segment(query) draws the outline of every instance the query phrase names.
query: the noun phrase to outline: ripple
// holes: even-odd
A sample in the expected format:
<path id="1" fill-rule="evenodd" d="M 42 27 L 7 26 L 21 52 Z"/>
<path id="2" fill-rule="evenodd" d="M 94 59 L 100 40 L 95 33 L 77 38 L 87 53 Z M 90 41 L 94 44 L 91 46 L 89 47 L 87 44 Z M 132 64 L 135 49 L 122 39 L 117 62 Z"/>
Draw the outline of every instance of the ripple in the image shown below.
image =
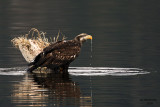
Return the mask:
<path id="1" fill-rule="evenodd" d="M 14 67 L 12 68 L 0 68 L 0 75 L 14 75 L 12 76 L 17 75 L 24 75 L 26 72 L 24 67 Z"/>
<path id="2" fill-rule="evenodd" d="M 129 76 L 141 74 L 146 74 L 151 73 L 143 70 L 144 69 L 136 68 L 120 68 L 104 67 L 72 67 L 69 69 L 69 73 L 72 75 L 79 76 L 104 76 L 108 75 L 117 76 Z"/>
<path id="3" fill-rule="evenodd" d="M 136 68 L 122 68 L 106 67 L 70 67 L 69 70 L 69 74 L 75 76 L 104 76 L 108 75 L 115 76 L 129 76 L 143 74 L 147 74 L 151 72 L 146 71 L 142 70 L 144 69 Z M 11 68 L 0 68 L 0 75 L 14 75 L 12 76 L 19 75 L 24 75 L 26 72 L 26 68 L 24 67 L 15 67 Z"/>

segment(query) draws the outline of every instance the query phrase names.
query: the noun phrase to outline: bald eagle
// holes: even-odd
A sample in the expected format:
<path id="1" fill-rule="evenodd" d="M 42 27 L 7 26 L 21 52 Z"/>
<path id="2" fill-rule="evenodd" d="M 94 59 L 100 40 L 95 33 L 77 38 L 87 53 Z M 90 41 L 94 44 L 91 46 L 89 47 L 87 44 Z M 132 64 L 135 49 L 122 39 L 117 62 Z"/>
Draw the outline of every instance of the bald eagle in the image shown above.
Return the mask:
<path id="1" fill-rule="evenodd" d="M 92 36 L 85 33 L 81 33 L 72 40 L 68 40 L 68 41 L 65 40 L 59 41 L 48 46 L 49 47 L 44 48 L 42 52 L 35 57 L 34 61 L 29 64 L 29 68 L 26 70 L 29 72 L 31 72 L 39 67 L 46 67 L 51 69 L 60 68 L 64 69 L 68 69 L 70 63 L 75 60 L 76 57 L 78 57 L 81 49 L 81 47 L 83 43 L 84 42 L 88 39 L 92 39 Z"/>

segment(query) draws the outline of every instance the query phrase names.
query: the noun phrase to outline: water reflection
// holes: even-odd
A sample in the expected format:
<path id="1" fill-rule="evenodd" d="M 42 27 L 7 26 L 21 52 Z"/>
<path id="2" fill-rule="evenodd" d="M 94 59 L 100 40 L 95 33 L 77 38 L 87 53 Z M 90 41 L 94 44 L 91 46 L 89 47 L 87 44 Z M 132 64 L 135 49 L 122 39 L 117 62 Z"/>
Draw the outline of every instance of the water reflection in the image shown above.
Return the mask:
<path id="1" fill-rule="evenodd" d="M 79 87 L 76 82 L 72 81 L 68 73 L 63 74 L 57 73 L 53 73 L 49 71 L 51 70 L 47 70 L 47 72 L 41 71 L 37 71 L 32 74 L 25 74 L 25 76 L 22 81 L 13 85 L 14 89 L 13 87 L 12 102 L 14 103 L 18 106 L 60 106 L 64 105 L 77 106 L 84 106 L 91 107 L 92 105 L 91 100 L 91 96 L 83 96 Z"/>

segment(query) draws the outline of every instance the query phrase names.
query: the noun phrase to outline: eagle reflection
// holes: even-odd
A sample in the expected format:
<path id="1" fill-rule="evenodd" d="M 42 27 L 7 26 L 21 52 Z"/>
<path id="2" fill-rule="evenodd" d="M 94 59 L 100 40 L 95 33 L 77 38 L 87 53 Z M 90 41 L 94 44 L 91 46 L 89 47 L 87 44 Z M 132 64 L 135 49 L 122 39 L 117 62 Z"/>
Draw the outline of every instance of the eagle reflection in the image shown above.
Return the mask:
<path id="1" fill-rule="evenodd" d="M 38 70 L 33 72 L 35 73 L 27 73 L 22 81 L 18 83 L 14 84 L 13 88 L 12 101 L 14 103 L 18 106 L 59 106 L 63 105 L 82 106 L 92 107 L 91 101 L 91 97 L 89 96 L 82 96 L 80 89 L 76 82 L 72 81 L 72 79 L 70 78 L 68 73 L 60 73 L 54 72 L 48 69 L 44 69 L 46 70 Z"/>

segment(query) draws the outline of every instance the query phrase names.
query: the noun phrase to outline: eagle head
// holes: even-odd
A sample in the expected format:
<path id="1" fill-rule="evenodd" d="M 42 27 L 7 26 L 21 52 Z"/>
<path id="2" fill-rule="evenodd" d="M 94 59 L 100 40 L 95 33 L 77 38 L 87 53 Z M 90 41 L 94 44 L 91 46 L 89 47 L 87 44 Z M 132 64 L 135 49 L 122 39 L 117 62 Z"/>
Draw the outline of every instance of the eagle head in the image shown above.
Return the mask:
<path id="1" fill-rule="evenodd" d="M 92 36 L 85 33 L 82 33 L 78 35 L 75 37 L 75 40 L 80 42 L 81 43 L 85 42 L 87 39 L 91 39 L 92 41 Z"/>

